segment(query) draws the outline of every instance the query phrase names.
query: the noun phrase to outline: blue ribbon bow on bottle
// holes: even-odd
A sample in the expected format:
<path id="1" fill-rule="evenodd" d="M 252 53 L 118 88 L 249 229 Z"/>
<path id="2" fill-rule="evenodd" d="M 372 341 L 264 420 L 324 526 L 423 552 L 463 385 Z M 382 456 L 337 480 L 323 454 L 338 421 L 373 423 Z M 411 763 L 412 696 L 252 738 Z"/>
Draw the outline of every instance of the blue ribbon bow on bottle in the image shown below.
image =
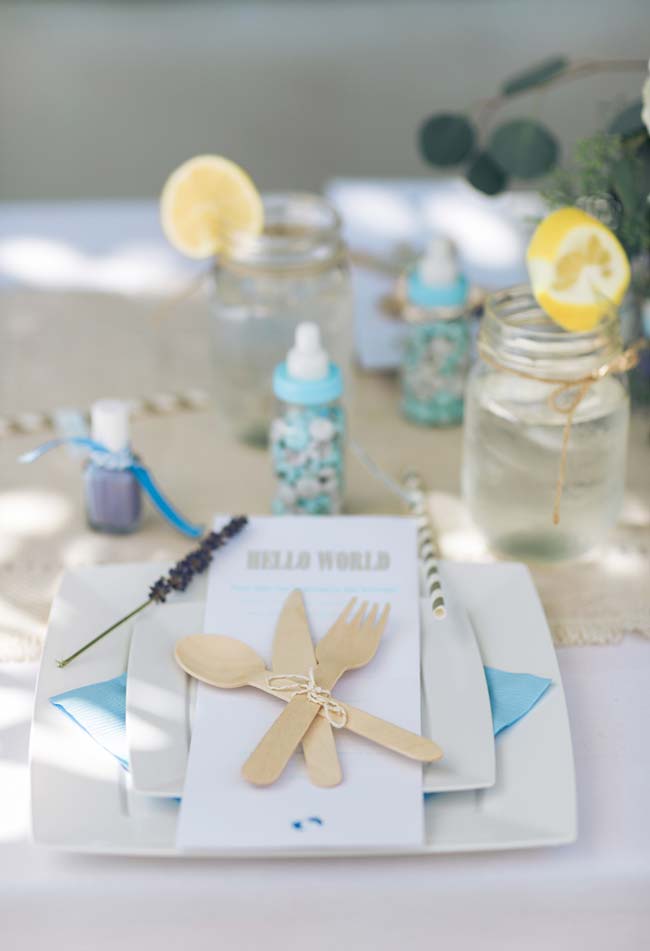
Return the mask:
<path id="1" fill-rule="evenodd" d="M 107 460 L 111 457 L 116 457 L 115 468 L 130 471 L 153 504 L 175 529 L 191 537 L 197 537 L 202 534 L 203 528 L 190 522 L 177 511 L 159 489 L 148 469 L 139 462 L 130 450 L 124 450 L 118 453 L 112 452 L 104 445 L 87 437 L 70 437 L 51 440 L 20 456 L 19 463 L 31 463 L 47 452 L 62 445 L 76 445 L 87 449 L 99 460 Z"/>

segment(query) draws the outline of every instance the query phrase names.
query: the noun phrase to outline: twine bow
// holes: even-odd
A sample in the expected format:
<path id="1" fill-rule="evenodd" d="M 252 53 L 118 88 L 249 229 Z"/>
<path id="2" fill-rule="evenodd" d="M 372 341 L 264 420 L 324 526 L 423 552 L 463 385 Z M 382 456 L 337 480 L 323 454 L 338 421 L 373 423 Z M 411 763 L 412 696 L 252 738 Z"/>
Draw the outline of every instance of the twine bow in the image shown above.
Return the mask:
<path id="1" fill-rule="evenodd" d="M 318 685 L 315 680 L 314 669 L 310 667 L 308 675 L 292 674 L 267 674 L 266 679 L 268 687 L 279 692 L 291 692 L 291 697 L 302 695 L 306 696 L 309 701 L 323 708 L 325 716 L 333 728 L 340 729 L 346 725 L 348 717 L 346 707 L 333 698 L 330 691 Z"/>
<path id="2" fill-rule="evenodd" d="M 550 409 L 565 416 L 566 420 L 564 425 L 559 469 L 556 483 L 553 510 L 553 522 L 556 526 L 560 520 L 560 505 L 565 481 L 569 439 L 575 413 L 592 386 L 611 373 L 621 374 L 630 370 L 638 363 L 640 351 L 649 345 L 646 340 L 639 340 L 614 358 L 583 377 L 572 380 L 563 380 L 556 378 L 544 377 L 514 369 L 496 360 L 479 345 L 479 352 L 484 362 L 496 369 L 509 373 L 524 379 L 530 379 L 554 386 L 546 401 Z M 567 400 L 562 399 L 574 390 L 576 392 Z"/>

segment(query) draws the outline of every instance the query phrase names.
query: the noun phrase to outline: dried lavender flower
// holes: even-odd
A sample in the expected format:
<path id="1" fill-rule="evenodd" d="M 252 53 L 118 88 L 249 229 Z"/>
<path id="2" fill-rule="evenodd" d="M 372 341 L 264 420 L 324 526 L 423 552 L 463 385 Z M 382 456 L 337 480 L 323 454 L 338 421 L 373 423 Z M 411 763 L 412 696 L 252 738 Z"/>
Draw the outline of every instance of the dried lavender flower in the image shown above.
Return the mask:
<path id="1" fill-rule="evenodd" d="M 124 617 L 116 622 L 70 656 L 56 663 L 60 668 L 65 666 L 108 634 L 152 603 L 165 603 L 167 596 L 174 591 L 184 591 L 196 575 L 204 572 L 211 562 L 215 552 L 242 531 L 248 522 L 247 516 L 238 516 L 233 518 L 218 532 L 211 531 L 201 540 L 197 547 L 172 567 L 166 576 L 162 576 L 150 587 L 148 599 Z"/>

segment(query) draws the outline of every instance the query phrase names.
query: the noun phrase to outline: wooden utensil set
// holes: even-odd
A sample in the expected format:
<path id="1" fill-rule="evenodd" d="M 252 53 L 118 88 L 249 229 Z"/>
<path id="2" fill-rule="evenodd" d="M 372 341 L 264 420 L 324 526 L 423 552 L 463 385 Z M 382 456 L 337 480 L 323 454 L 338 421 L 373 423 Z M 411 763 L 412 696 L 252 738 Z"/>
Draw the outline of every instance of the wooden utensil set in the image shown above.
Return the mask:
<path id="1" fill-rule="evenodd" d="M 286 701 L 287 705 L 246 761 L 242 771 L 245 778 L 254 785 L 271 785 L 281 774 L 301 742 L 310 779 L 316 786 L 331 787 L 341 783 L 342 773 L 336 748 L 334 728 L 345 728 L 393 751 L 422 762 L 434 762 L 442 757 L 442 750 L 432 741 L 337 700 L 330 692 L 346 671 L 365 666 L 374 657 L 388 621 L 390 606 L 386 605 L 380 615 L 378 606 L 364 603 L 355 611 L 356 599 L 352 599 L 314 650 L 302 593 L 295 589 L 286 599 L 276 625 L 272 659 L 272 672 L 266 669 L 263 659 L 248 645 L 232 638 L 214 635 L 191 635 L 177 642 L 175 652 L 176 661 L 189 675 L 208 684 L 223 688 L 253 686 Z"/>

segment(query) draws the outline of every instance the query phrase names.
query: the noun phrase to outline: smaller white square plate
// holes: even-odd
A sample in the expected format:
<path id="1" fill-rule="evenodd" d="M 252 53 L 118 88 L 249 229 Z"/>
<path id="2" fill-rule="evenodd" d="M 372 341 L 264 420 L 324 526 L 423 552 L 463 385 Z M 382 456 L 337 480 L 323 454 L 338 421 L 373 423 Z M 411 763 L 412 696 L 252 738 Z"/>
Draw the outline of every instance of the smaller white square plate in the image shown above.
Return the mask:
<path id="1" fill-rule="evenodd" d="M 478 646 L 466 613 L 453 599 L 447 598 L 448 613 L 444 621 L 433 618 L 428 600 L 421 598 L 422 666 L 422 727 L 424 734 L 436 740 L 446 754 L 441 762 L 424 766 L 423 792 L 437 792 L 490 787 L 495 782 L 494 743 L 489 697 Z M 126 721 L 132 786 L 137 792 L 160 797 L 182 797 L 189 745 L 195 692 L 194 682 L 181 671 L 174 659 L 174 645 L 179 638 L 203 630 L 204 603 L 167 606 L 165 610 L 135 623 L 128 664 Z"/>
<path id="2" fill-rule="evenodd" d="M 424 766 L 424 792 L 446 792 L 487 788 L 495 784 L 495 745 L 491 709 L 482 660 L 474 630 L 467 612 L 449 589 L 445 591 L 447 615 L 444 619 L 434 618 L 429 599 L 420 599 L 421 632 L 422 720 L 424 733 L 438 743 L 444 752 L 443 760 Z"/>
<path id="3" fill-rule="evenodd" d="M 174 659 L 174 647 L 177 640 L 192 633 L 200 633 L 203 628 L 204 602 L 193 602 L 185 604 L 167 605 L 164 611 L 141 619 L 134 627 L 127 669 L 126 724 L 128 752 L 132 786 L 138 792 L 151 796 L 180 797 L 183 790 L 191 732 L 191 719 L 195 696 L 194 681 L 183 672 Z"/>

